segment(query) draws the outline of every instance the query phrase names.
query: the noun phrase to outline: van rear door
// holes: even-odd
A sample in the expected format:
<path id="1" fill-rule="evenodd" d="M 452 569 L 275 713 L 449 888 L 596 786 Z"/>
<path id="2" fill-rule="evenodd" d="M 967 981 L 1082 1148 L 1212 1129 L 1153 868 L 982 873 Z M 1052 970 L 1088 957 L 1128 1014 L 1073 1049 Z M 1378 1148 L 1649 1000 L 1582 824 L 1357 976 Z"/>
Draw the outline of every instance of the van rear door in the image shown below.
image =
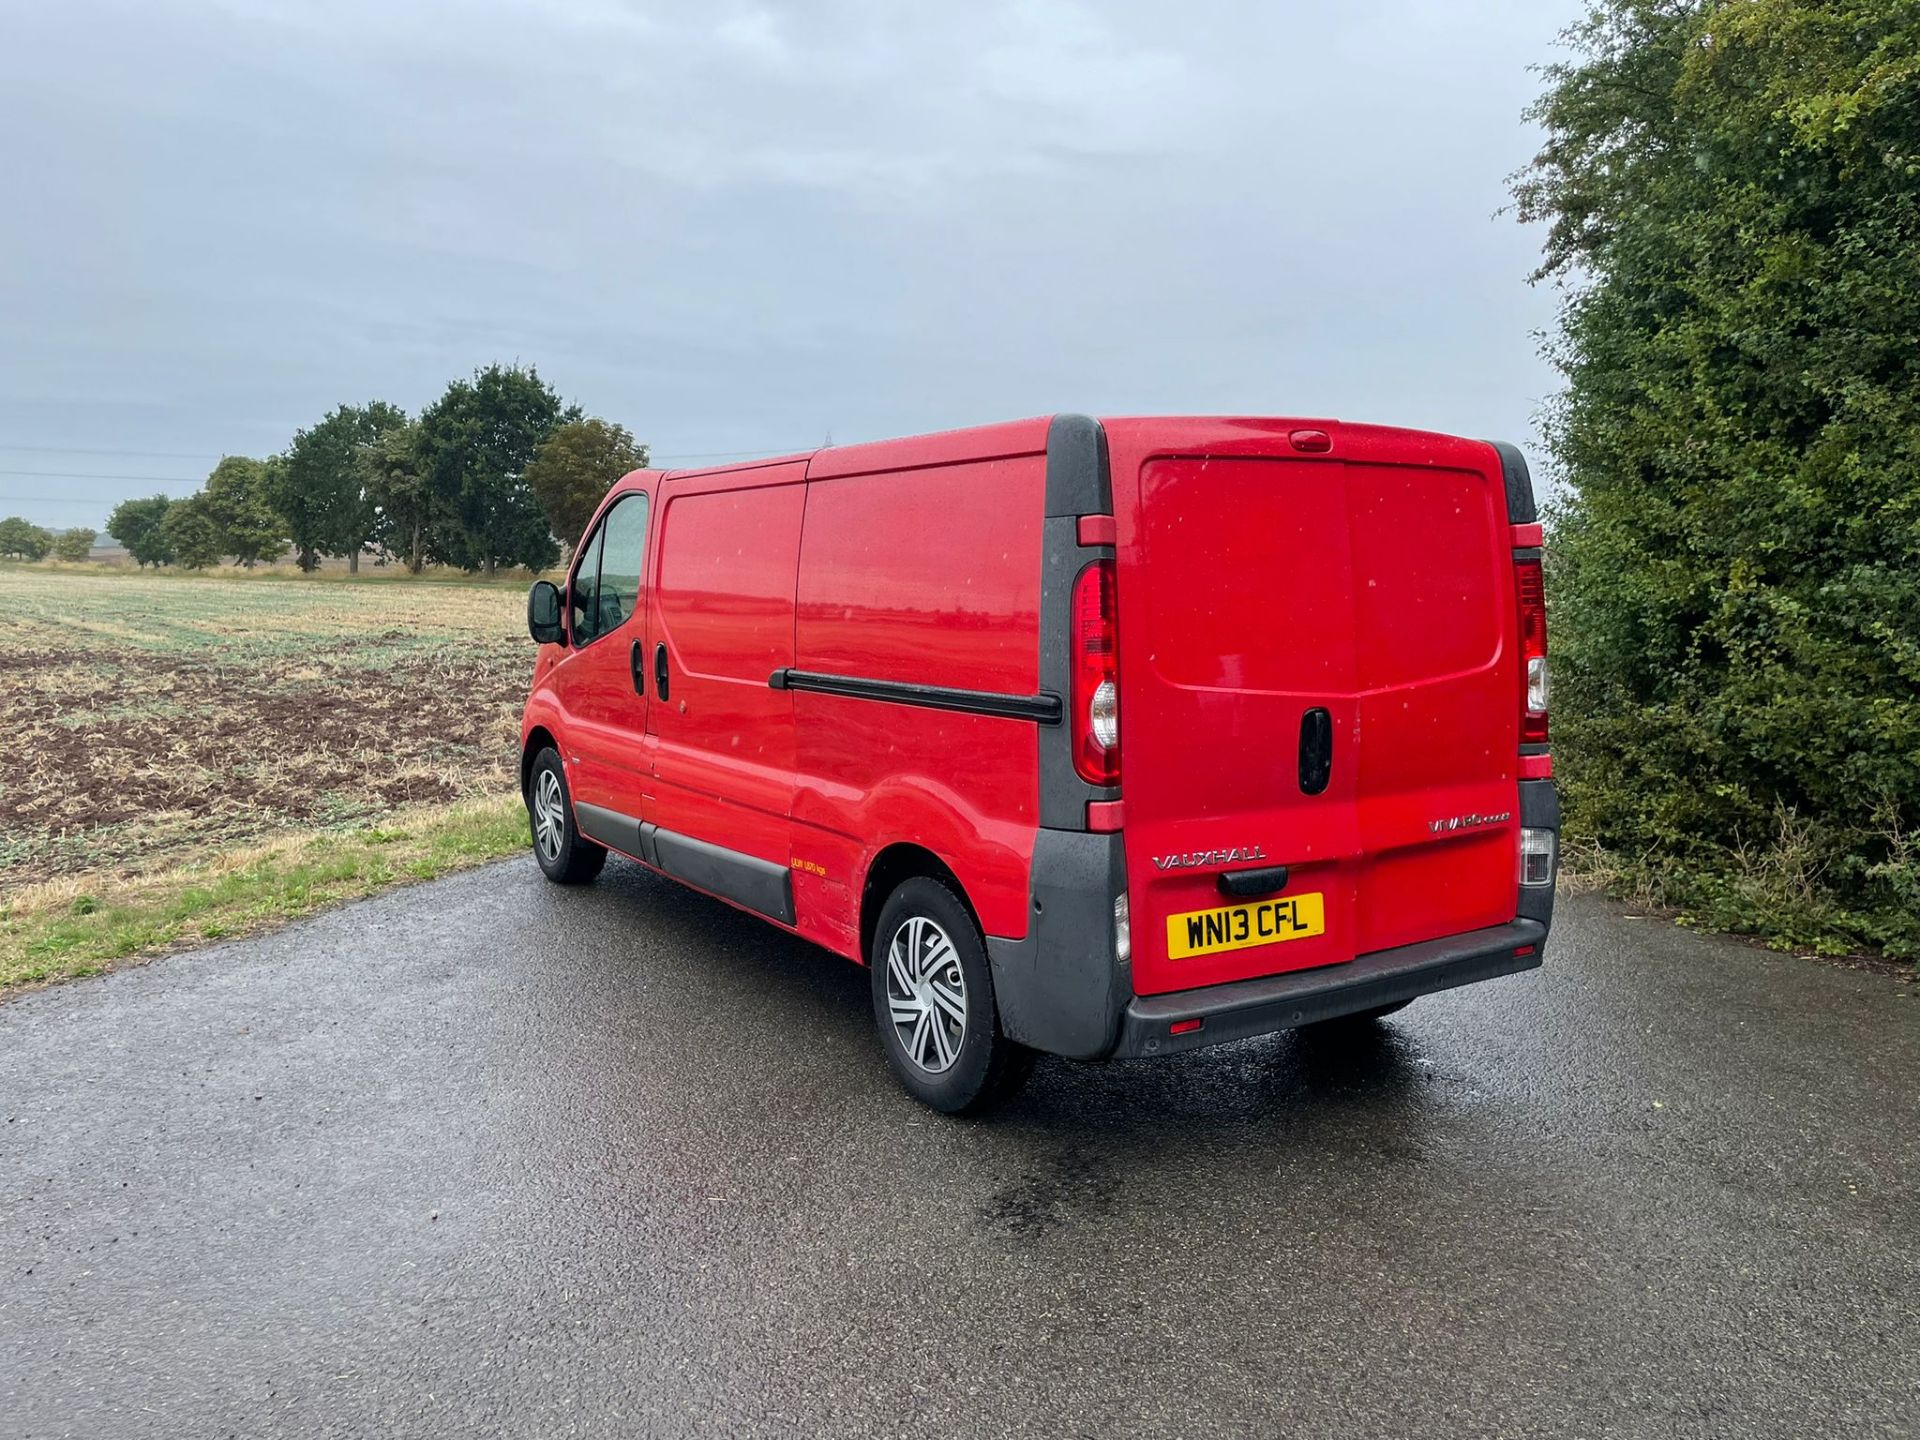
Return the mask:
<path id="1" fill-rule="evenodd" d="M 1109 424 L 1118 538 L 1121 768 L 1136 992 L 1161 993 L 1346 961 L 1357 955 L 1511 920 L 1516 904 L 1518 703 L 1512 571 L 1503 484 L 1492 447 L 1436 436 L 1319 421 L 1130 421 Z M 1222 874 L 1286 867 L 1285 885 L 1251 896 L 1226 894 Z"/>

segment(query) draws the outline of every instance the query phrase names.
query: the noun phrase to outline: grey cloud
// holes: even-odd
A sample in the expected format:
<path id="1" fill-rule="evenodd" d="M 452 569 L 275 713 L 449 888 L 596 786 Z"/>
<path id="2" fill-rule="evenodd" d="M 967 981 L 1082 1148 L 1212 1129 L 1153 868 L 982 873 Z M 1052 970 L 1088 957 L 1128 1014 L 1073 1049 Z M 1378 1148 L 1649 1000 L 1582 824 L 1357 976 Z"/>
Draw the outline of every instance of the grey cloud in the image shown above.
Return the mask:
<path id="1" fill-rule="evenodd" d="M 417 408 L 453 377 L 492 359 L 532 361 L 571 398 L 627 424 L 665 456 L 786 448 L 1057 410 L 1326 413 L 1530 439 L 1534 409 L 1553 384 L 1531 334 L 1551 321 L 1552 296 L 1525 287 L 1537 240 L 1494 213 L 1533 140 L 1518 118 L 1573 2 L 1435 5 L 1406 0 L 1327 6 L 1227 3 L 674 5 L 572 0 L 540 4 L 72 3 L 0 19 L 0 119 L 10 140 L 0 241 L 0 445 L 261 454 L 338 402 L 380 396 Z M 0 474 L 0 512 L 96 525 L 112 499 L 156 487 Z M 207 466 L 195 461 L 0 448 L 0 469 L 176 475 L 187 490 Z"/>

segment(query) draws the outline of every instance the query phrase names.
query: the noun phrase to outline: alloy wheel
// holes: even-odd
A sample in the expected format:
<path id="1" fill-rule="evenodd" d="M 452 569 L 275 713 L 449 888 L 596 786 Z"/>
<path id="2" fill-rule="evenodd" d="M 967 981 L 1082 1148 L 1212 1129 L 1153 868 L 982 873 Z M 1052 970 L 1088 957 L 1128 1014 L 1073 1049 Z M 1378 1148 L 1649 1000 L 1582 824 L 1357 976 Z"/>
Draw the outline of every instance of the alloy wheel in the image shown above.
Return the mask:
<path id="1" fill-rule="evenodd" d="M 906 1055 L 920 1069 L 932 1075 L 949 1070 L 958 1056 L 966 1033 L 968 998 L 959 955 L 949 935 L 933 920 L 915 914 L 897 929 L 887 952 L 887 998 L 890 1018 Z"/>
<path id="2" fill-rule="evenodd" d="M 566 819 L 565 804 L 559 777 L 552 769 L 541 770 L 536 784 L 533 811 L 535 842 L 543 858 L 550 863 L 557 861 L 564 837 Z"/>

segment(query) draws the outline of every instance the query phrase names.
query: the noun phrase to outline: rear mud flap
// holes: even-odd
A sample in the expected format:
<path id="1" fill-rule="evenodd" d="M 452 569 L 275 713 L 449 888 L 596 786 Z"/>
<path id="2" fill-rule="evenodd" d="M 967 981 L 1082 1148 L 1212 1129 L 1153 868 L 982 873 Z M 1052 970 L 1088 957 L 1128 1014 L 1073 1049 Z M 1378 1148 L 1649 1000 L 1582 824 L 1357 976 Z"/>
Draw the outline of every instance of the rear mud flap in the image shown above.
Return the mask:
<path id="1" fill-rule="evenodd" d="M 1112 1051 L 1123 1009 L 1132 994 L 1131 972 L 1116 958 L 1113 905 L 1125 886 L 1124 853 L 1120 835 L 1043 829 L 1036 836 L 1028 936 L 1018 940 L 986 938 L 1002 1027 L 1010 1038 L 1039 1050 L 1076 1059 L 1100 1059 Z"/>

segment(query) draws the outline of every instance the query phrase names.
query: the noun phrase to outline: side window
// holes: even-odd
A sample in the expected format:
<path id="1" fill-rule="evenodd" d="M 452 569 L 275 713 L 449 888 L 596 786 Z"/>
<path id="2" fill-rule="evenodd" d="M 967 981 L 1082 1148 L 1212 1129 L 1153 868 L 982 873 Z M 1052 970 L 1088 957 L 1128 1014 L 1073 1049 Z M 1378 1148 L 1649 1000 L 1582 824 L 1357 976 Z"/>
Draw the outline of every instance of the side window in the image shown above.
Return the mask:
<path id="1" fill-rule="evenodd" d="M 637 494 L 623 500 L 610 512 L 604 525 L 605 539 L 600 576 L 600 600 L 606 622 L 604 629 L 611 629 L 632 617 L 638 607 L 648 522 L 648 496 Z"/>
<path id="2" fill-rule="evenodd" d="M 617 501 L 582 549 L 570 589 L 572 636 L 577 648 L 619 627 L 637 611 L 648 516 L 648 496 L 637 492 Z"/>
<path id="3" fill-rule="evenodd" d="M 604 525 L 598 527 L 580 552 L 573 578 L 569 586 L 570 631 L 575 647 L 586 644 L 600 632 L 593 625 L 598 613 L 597 600 L 600 562 L 605 529 Z"/>

